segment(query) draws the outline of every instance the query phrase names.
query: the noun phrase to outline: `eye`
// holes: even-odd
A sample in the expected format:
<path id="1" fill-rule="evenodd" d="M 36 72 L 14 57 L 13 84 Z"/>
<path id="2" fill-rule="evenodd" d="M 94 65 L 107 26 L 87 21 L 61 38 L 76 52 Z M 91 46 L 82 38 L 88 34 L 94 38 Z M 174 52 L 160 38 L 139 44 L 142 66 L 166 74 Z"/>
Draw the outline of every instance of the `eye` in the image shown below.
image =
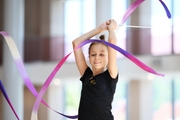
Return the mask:
<path id="1" fill-rule="evenodd" d="M 100 56 L 104 56 L 105 55 L 101 53 Z"/>
<path id="2" fill-rule="evenodd" d="M 91 54 L 91 56 L 95 56 L 95 54 Z"/>

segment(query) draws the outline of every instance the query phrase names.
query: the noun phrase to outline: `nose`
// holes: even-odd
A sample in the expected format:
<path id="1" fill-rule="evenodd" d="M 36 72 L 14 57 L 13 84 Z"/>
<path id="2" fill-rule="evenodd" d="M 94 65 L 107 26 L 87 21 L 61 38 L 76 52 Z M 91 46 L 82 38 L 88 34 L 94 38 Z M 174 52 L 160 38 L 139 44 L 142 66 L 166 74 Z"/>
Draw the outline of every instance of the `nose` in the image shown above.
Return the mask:
<path id="1" fill-rule="evenodd" d="M 96 54 L 95 59 L 98 59 L 100 57 L 97 55 Z"/>

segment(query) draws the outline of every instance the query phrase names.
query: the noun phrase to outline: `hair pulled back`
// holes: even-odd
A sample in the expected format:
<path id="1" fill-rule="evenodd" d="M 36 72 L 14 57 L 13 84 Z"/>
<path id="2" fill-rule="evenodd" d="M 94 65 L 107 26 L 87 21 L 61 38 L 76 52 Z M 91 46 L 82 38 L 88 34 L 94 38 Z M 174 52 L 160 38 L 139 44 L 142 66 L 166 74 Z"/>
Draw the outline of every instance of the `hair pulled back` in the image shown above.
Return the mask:
<path id="1" fill-rule="evenodd" d="M 98 43 L 102 44 L 104 43 L 98 42 L 92 42 L 89 47 L 88 53 L 90 54 L 91 47 L 96 44 L 100 44 Z M 101 40 L 105 41 L 105 35 L 102 35 L 98 38 Z"/>

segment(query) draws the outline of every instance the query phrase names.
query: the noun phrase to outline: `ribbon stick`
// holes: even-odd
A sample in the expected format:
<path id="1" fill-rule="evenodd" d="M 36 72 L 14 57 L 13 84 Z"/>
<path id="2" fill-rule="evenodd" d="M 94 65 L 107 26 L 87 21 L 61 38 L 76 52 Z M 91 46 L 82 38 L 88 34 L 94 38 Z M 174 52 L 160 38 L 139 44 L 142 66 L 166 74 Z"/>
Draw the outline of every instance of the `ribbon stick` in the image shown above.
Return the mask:
<path id="1" fill-rule="evenodd" d="M 151 26 L 141 26 L 129 25 L 124 25 L 119 27 L 133 28 L 151 28 Z"/>
<path id="2" fill-rule="evenodd" d="M 5 89 L 1 80 L 0 81 L 0 89 L 5 98 L 13 112 L 17 119 L 20 120 L 19 117 L 16 112 L 9 98 Z"/>
<path id="3" fill-rule="evenodd" d="M 170 19 L 171 18 L 171 14 L 168 8 L 165 3 L 161 0 L 159 0 L 162 5 L 164 8 L 166 12 L 168 18 Z"/>

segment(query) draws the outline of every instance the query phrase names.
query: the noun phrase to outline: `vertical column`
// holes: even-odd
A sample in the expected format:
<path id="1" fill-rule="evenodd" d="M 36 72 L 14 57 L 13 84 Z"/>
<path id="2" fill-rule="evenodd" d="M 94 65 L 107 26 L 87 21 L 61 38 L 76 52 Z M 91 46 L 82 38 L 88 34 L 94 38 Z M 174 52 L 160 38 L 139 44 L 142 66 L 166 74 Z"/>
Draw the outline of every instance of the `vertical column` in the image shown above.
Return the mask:
<path id="1" fill-rule="evenodd" d="M 63 86 L 65 85 L 61 84 L 61 81 L 56 79 L 54 83 L 56 84 L 52 84 L 49 88 L 48 93 L 48 102 L 49 106 L 50 106 L 54 109 L 62 113 L 63 113 L 64 109 L 63 110 L 64 106 L 64 88 Z M 49 109 L 48 112 L 48 119 L 51 120 L 63 120 L 66 119 L 62 116 L 58 114 L 54 113 L 55 112 Z"/>
<path id="2" fill-rule="evenodd" d="M 101 24 L 106 21 L 106 20 L 111 19 L 111 7 L 112 1 L 110 0 L 96 0 L 96 22 L 97 26 Z M 105 35 L 107 39 L 107 34 L 105 31 L 104 35 L 105 33 Z"/>
<path id="3" fill-rule="evenodd" d="M 139 106 L 139 96 L 140 98 L 139 89 L 139 82 L 137 81 L 132 81 L 130 82 L 129 83 L 128 98 L 128 103 L 127 101 L 128 109 L 127 107 L 128 111 L 127 109 L 128 117 L 129 119 L 127 120 L 134 120 L 132 119 L 136 120 L 140 120 L 139 117 L 139 111 L 140 113 Z"/>
<path id="4" fill-rule="evenodd" d="M 64 7 L 65 1 L 53 1 L 51 0 L 50 13 L 50 33 L 51 43 L 51 47 L 50 45 L 51 49 L 50 53 L 51 60 L 59 60 L 63 58 L 64 54 L 64 48 L 65 50 L 64 43 L 64 13 L 65 15 Z"/>
<path id="5" fill-rule="evenodd" d="M 150 54 L 151 52 L 151 29 L 149 28 L 127 28 L 127 50 L 131 52 L 131 53 L 136 55 L 143 54 Z M 147 1 L 144 1 L 131 15 L 128 21 L 129 26 L 130 25 L 141 26 L 150 26 L 151 24 L 151 0 Z M 129 5 L 133 3 L 135 1 L 133 0 L 129 0 Z"/>
<path id="6" fill-rule="evenodd" d="M 141 97 L 140 102 L 140 120 L 152 120 L 152 101 L 153 97 L 152 99 L 153 93 L 152 86 L 152 82 L 153 81 L 149 80 L 142 81 L 144 80 L 140 81 L 140 96 L 141 94 L 140 99 Z"/>
<path id="7" fill-rule="evenodd" d="M 128 116 L 129 120 L 152 120 L 152 81 L 145 80 L 132 80 L 129 85 L 128 100 Z"/>
<path id="8" fill-rule="evenodd" d="M 7 42 L 4 42 L 3 47 L 3 83 L 11 101 L 21 120 L 23 120 L 23 82 L 18 72 L 17 67 L 16 67 L 9 49 L 6 43 Z M 4 0 L 4 18 L 3 22 L 4 31 L 8 32 L 13 39 L 14 39 L 20 53 L 23 59 L 23 47 L 24 27 L 24 4 L 24 0 Z M 3 100 L 3 120 L 14 120 L 15 118 L 14 114 L 13 113 L 4 98 Z"/>

